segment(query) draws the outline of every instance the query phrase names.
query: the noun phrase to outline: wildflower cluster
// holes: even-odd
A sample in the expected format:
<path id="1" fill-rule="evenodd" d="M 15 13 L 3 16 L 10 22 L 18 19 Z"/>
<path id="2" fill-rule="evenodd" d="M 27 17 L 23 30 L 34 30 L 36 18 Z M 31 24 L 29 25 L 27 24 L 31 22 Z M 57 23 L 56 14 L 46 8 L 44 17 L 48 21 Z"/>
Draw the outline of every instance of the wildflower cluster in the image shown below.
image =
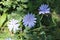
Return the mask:
<path id="1" fill-rule="evenodd" d="M 23 21 L 22 21 L 24 26 L 27 27 L 31 28 L 34 27 L 34 26 L 36 22 L 37 18 L 35 18 L 35 15 L 31 13 L 28 13 L 28 14 L 24 16 Z M 9 21 L 8 26 L 9 31 L 12 31 L 13 30 L 15 34 L 16 30 L 20 29 L 18 28 L 19 26 L 18 21 L 14 19 L 13 19 Z M 42 4 L 39 8 L 38 10 L 40 15 L 41 14 L 50 13 L 50 7 L 49 9 L 47 4 Z"/>

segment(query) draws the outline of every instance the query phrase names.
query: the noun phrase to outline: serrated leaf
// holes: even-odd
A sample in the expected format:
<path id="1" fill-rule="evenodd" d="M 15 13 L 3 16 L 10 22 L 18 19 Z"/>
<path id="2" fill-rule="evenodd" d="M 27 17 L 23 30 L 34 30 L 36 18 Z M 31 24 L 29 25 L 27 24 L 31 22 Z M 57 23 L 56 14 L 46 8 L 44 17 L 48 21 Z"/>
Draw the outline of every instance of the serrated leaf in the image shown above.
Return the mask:
<path id="1" fill-rule="evenodd" d="M 6 19 L 6 14 L 5 13 L 1 16 L 0 17 L 0 27 L 1 27 Z"/>

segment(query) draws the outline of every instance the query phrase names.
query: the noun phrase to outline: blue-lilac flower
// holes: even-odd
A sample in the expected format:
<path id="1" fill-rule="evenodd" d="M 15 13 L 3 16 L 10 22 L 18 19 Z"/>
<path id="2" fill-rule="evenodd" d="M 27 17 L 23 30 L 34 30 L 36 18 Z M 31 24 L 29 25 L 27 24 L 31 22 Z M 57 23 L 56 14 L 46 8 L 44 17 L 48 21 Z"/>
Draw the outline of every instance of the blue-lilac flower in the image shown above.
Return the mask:
<path id="1" fill-rule="evenodd" d="M 39 9 L 39 14 L 41 14 L 50 13 L 50 9 L 48 5 L 47 4 L 43 4 L 39 7 L 38 11 Z"/>
<path id="2" fill-rule="evenodd" d="M 20 29 L 18 28 L 19 26 L 18 22 L 20 21 L 13 19 L 9 21 L 7 25 L 10 32 L 13 30 L 13 31 L 15 34 L 16 30 Z"/>
<path id="3" fill-rule="evenodd" d="M 28 14 L 24 16 L 23 21 L 23 25 L 26 26 L 30 27 L 30 28 L 34 27 L 34 26 L 36 22 L 36 20 L 35 15 L 31 13 L 30 15 L 28 12 Z"/>

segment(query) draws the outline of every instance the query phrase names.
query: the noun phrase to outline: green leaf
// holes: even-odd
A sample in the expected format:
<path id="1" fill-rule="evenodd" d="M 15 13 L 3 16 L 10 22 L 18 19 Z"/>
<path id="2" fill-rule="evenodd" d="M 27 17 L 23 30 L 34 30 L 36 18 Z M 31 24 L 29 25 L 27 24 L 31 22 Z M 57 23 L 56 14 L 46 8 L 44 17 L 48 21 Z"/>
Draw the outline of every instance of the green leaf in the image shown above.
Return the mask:
<path id="1" fill-rule="evenodd" d="M 12 12 L 12 13 L 8 15 L 8 20 L 15 19 L 19 21 L 21 21 L 23 19 L 24 13 L 18 12 L 20 13 L 14 12 Z"/>
<path id="2" fill-rule="evenodd" d="M 1 16 L 0 17 L 0 27 L 1 27 L 6 19 L 6 14 L 5 13 Z"/>
<path id="3" fill-rule="evenodd" d="M 27 5 L 25 4 L 21 4 L 22 7 L 27 8 Z"/>
<path id="4" fill-rule="evenodd" d="M 3 5 L 7 7 L 11 7 L 12 3 L 11 5 L 12 1 L 5 1 L 4 0 Z"/>
<path id="5" fill-rule="evenodd" d="M 23 9 L 20 5 L 18 8 L 17 6 L 17 11 L 22 11 Z"/>
<path id="6" fill-rule="evenodd" d="M 28 0 L 21 0 L 21 2 L 28 2 Z"/>

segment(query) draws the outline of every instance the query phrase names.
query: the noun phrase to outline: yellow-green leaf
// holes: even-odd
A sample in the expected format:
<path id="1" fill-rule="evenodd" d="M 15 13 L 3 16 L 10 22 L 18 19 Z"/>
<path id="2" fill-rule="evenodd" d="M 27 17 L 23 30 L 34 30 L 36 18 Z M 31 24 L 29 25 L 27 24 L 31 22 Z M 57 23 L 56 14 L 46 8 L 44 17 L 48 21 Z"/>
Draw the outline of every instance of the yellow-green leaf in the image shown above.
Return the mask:
<path id="1" fill-rule="evenodd" d="M 0 28 L 2 26 L 6 19 L 6 14 L 5 13 L 1 16 L 0 17 Z"/>

